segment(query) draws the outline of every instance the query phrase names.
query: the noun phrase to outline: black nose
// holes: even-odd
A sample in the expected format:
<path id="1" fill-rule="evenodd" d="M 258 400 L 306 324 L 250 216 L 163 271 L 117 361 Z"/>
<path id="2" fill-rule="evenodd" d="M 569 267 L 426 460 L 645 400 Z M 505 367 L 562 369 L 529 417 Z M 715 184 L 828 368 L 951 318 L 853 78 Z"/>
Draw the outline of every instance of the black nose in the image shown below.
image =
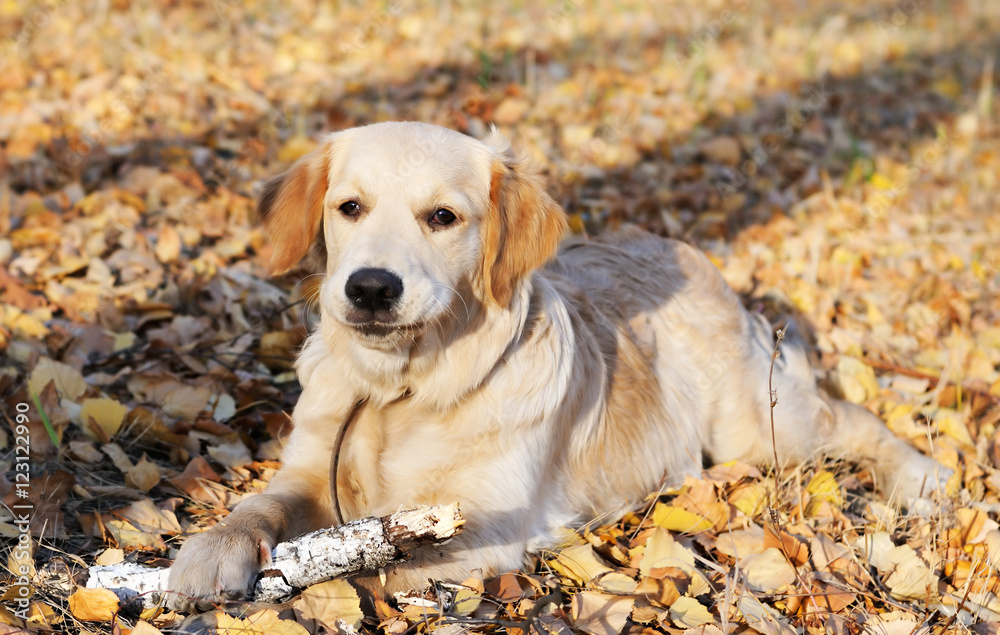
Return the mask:
<path id="1" fill-rule="evenodd" d="M 384 269 L 370 268 L 364 268 L 356 271 L 350 275 L 345 286 L 345 294 L 357 308 L 370 311 L 385 310 L 391 309 L 403 292 L 403 282 L 398 276 Z"/>

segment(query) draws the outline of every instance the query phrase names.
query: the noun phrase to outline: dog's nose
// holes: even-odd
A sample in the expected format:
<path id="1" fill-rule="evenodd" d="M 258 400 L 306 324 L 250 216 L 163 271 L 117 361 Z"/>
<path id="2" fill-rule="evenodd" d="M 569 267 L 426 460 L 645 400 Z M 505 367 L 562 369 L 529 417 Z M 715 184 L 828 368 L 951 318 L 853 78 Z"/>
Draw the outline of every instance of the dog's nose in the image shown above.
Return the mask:
<path id="1" fill-rule="evenodd" d="M 371 311 L 391 309 L 403 292 L 403 282 L 398 276 L 387 270 L 374 268 L 364 268 L 356 271 L 349 276 L 345 286 L 345 293 L 348 298 L 357 308 Z"/>

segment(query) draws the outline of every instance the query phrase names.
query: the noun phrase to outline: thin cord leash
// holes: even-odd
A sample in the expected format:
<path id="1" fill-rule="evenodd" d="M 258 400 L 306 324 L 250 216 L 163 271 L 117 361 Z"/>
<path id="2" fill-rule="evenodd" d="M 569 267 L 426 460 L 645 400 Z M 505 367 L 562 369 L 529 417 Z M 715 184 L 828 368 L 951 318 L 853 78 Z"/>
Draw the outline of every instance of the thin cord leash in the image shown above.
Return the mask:
<path id="1" fill-rule="evenodd" d="M 336 519 L 336 524 L 340 525 L 344 524 L 344 520 L 340 504 L 338 483 L 339 475 L 339 468 L 341 449 L 347 433 L 349 429 L 360 413 L 363 407 L 367 402 L 367 398 L 363 398 L 356 402 L 344 422 L 339 432 L 335 443 L 331 469 L 331 484 L 332 506 Z"/>

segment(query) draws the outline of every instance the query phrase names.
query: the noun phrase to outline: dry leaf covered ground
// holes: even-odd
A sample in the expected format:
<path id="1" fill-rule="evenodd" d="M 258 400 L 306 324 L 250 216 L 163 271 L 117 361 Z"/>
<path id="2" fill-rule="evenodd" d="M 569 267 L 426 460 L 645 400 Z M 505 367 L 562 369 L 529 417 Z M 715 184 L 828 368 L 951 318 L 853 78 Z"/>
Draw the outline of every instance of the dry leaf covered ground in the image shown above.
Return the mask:
<path id="1" fill-rule="evenodd" d="M 336 582 L 311 588 L 282 610 L 207 613 L 197 623 L 220 632 L 330 633 L 338 618 L 367 630 L 398 634 L 437 629 L 514 630 L 528 619 L 548 632 L 857 633 L 996 632 L 1000 613 L 1000 213 L 1000 111 L 996 99 L 1000 4 L 984 0 L 628 2 L 562 0 L 558 3 L 408 2 L 373 3 L 236 0 L 0 0 L 0 166 L 0 467 L 0 529 L 6 542 L 0 632 L 176 633 L 183 616 L 129 611 L 105 594 L 77 589 L 86 567 L 125 559 L 164 564 L 185 534 L 217 523 L 240 498 L 261 490 L 277 468 L 276 456 L 298 389 L 290 364 L 312 320 L 306 301 L 316 279 L 267 280 L 268 241 L 251 222 L 254 186 L 309 150 L 324 130 L 390 119 L 422 120 L 478 135 L 493 121 L 536 155 L 578 233 L 631 222 L 702 246 L 754 308 L 794 307 L 810 325 L 827 387 L 877 412 L 895 432 L 956 470 L 939 505 L 904 515 L 877 493 L 869 471 L 818 459 L 771 476 L 744 465 L 717 466 L 675 491 L 652 492 L 645 508 L 569 533 L 561 549 L 539 555 L 535 569 L 470 582 L 449 607 L 383 606 L 363 623 L 351 590 Z M 696 371 L 712 381 L 713 359 Z"/>

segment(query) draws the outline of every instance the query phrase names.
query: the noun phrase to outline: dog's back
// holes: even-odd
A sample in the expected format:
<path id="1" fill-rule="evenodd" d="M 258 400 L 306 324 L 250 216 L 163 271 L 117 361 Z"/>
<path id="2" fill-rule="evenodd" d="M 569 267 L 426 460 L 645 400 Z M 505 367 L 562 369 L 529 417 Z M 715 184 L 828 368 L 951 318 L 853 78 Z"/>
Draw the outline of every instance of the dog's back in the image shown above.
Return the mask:
<path id="1" fill-rule="evenodd" d="M 592 514 L 618 511 L 619 507 L 600 506 L 601 500 L 633 501 L 655 483 L 654 472 L 673 485 L 700 471 L 703 459 L 716 462 L 739 460 L 760 464 L 771 464 L 776 451 L 780 462 L 790 464 L 809 459 L 820 452 L 873 462 L 887 488 L 909 498 L 918 494 L 911 480 L 932 471 L 936 464 L 891 435 L 881 421 L 863 408 L 831 398 L 818 390 L 805 343 L 790 318 L 772 370 L 772 355 L 775 345 L 774 328 L 762 315 L 748 312 L 706 255 L 682 242 L 662 239 L 632 227 L 595 240 L 566 241 L 557 260 L 538 275 L 562 285 L 560 291 L 579 316 L 575 338 L 599 343 L 605 378 L 603 416 L 589 427 L 577 428 L 572 447 L 580 465 L 604 465 L 603 483 L 583 472 L 577 473 L 580 497 L 590 501 Z M 771 388 L 777 401 L 774 407 L 775 444 L 772 448 L 771 419 Z M 625 473 L 613 467 L 624 463 L 634 467 Z M 924 493 L 937 483 L 932 477 Z"/>

